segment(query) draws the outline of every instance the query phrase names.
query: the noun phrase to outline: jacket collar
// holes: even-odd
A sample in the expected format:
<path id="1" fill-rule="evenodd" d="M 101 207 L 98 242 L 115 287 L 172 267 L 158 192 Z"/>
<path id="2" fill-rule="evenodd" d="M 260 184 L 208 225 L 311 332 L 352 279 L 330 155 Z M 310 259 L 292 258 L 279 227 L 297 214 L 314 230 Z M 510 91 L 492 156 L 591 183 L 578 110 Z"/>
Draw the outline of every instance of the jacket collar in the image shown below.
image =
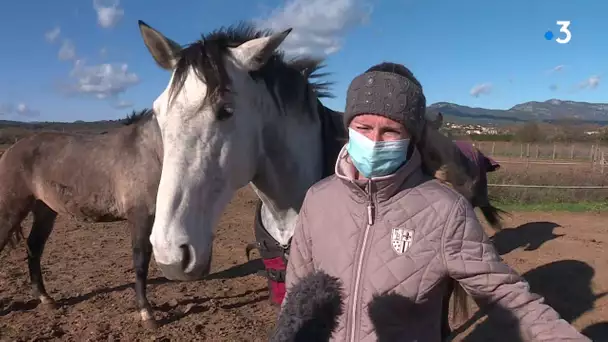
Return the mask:
<path id="1" fill-rule="evenodd" d="M 381 202 L 388 200 L 404 188 L 414 187 L 420 183 L 422 176 L 422 163 L 420 154 L 417 148 L 414 148 L 411 158 L 394 173 L 390 175 L 361 180 L 355 179 L 358 172 L 351 160 L 345 145 L 340 152 L 335 167 L 335 173 L 338 178 L 352 185 L 356 186 L 359 195 L 363 195 L 362 189 L 365 189 L 364 193 L 369 193 L 371 186 L 378 201 Z"/>

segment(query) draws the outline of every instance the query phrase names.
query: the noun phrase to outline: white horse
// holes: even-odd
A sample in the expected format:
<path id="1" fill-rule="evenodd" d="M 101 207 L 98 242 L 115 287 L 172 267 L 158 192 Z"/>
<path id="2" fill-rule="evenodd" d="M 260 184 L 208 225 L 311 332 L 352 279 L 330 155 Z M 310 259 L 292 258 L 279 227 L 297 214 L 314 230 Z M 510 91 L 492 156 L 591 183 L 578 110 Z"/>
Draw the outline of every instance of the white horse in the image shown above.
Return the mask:
<path id="1" fill-rule="evenodd" d="M 263 203 L 262 222 L 267 231 L 280 245 L 287 246 L 292 235 L 298 213 L 307 189 L 322 178 L 324 162 L 318 97 L 322 95 L 326 83 L 313 83 L 309 80 L 320 64 L 307 58 L 286 62 L 277 50 L 291 30 L 270 35 L 243 24 L 214 32 L 184 48 L 141 21 L 139 25 L 145 44 L 159 66 L 173 73 L 166 90 L 154 102 L 153 106 L 161 131 L 164 152 L 155 219 L 150 239 L 157 264 L 167 278 L 182 281 L 199 279 L 209 273 L 214 233 L 220 215 L 238 189 L 250 183 Z"/>

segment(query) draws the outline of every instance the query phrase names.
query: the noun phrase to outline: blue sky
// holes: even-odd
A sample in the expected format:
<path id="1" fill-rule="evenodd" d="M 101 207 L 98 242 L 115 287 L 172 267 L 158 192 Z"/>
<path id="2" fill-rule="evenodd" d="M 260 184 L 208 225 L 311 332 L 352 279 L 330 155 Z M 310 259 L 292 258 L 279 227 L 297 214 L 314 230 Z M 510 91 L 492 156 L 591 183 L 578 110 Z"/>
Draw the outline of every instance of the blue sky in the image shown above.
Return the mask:
<path id="1" fill-rule="evenodd" d="M 278 29 L 291 25 L 294 29 L 284 47 L 291 54 L 308 53 L 327 56 L 327 71 L 333 73 L 335 99 L 325 101 L 326 105 L 339 110 L 343 110 L 345 90 L 352 78 L 372 65 L 384 61 L 400 62 L 409 67 L 422 83 L 429 103 L 445 101 L 471 106 L 505 109 L 524 101 L 542 101 L 552 98 L 593 102 L 608 102 L 605 80 L 608 64 L 608 42 L 603 34 L 608 33 L 608 2 L 597 0 L 513 0 L 509 1 L 465 0 L 242 0 L 224 1 L 182 0 L 168 1 L 148 0 L 72 0 L 52 1 L 25 0 L 4 2 L 0 7 L 0 112 L 3 119 L 64 121 L 114 119 L 125 116 L 130 110 L 149 107 L 168 82 L 169 74 L 156 66 L 141 39 L 136 20 L 141 19 L 181 44 L 192 42 L 202 33 L 243 20 L 255 20 L 262 26 Z M 556 20 L 571 20 L 572 39 L 567 45 L 545 40 L 544 34 L 548 29 L 560 36 Z"/>

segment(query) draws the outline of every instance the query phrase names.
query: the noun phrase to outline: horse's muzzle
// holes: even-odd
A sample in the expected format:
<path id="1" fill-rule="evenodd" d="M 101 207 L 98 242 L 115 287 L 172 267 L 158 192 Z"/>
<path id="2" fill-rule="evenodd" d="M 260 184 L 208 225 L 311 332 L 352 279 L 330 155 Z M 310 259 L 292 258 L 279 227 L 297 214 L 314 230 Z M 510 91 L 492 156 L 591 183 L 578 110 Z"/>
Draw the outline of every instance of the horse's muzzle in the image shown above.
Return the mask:
<path id="1" fill-rule="evenodd" d="M 157 263 L 162 273 L 167 279 L 177 281 L 193 281 L 200 280 L 209 274 L 211 266 L 211 257 L 212 253 L 210 252 L 207 260 L 203 263 L 197 264 L 192 254 L 193 249 L 192 249 L 185 245 L 181 247 L 183 252 L 182 261 L 171 264 Z"/>

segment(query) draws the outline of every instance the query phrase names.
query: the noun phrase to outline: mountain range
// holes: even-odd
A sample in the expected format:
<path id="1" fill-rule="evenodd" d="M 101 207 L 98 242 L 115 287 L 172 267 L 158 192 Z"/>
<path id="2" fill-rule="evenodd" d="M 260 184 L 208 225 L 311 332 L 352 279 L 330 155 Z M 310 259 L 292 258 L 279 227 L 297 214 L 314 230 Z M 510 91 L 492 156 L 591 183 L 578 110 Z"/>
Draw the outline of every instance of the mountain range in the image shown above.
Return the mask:
<path id="1" fill-rule="evenodd" d="M 427 107 L 427 112 L 431 118 L 440 111 L 443 115 L 445 121 L 459 123 L 500 125 L 526 122 L 530 121 L 547 122 L 568 121 L 589 124 L 608 125 L 608 103 L 591 103 L 551 99 L 543 102 L 532 101 L 523 103 L 506 110 L 469 107 L 447 102 L 438 102 Z M 121 120 L 107 120 L 90 122 L 78 121 L 71 123 L 49 122 L 23 122 L 7 120 L 0 120 L 0 128 L 6 127 L 43 128 L 57 129 L 63 127 L 89 129 L 93 128 L 104 129 L 121 125 Z"/>
<path id="2" fill-rule="evenodd" d="M 531 121 L 546 122 L 550 123 L 558 121 L 566 121 L 591 124 L 608 125 L 608 103 L 594 103 L 571 101 L 567 101 L 556 99 L 552 99 L 542 102 L 533 101 L 523 103 L 506 110 L 494 109 L 476 108 L 445 102 L 438 102 L 427 107 L 427 111 L 432 116 L 438 112 L 442 113 L 446 121 L 461 123 L 494 124 L 501 124 L 518 123 Z"/>

